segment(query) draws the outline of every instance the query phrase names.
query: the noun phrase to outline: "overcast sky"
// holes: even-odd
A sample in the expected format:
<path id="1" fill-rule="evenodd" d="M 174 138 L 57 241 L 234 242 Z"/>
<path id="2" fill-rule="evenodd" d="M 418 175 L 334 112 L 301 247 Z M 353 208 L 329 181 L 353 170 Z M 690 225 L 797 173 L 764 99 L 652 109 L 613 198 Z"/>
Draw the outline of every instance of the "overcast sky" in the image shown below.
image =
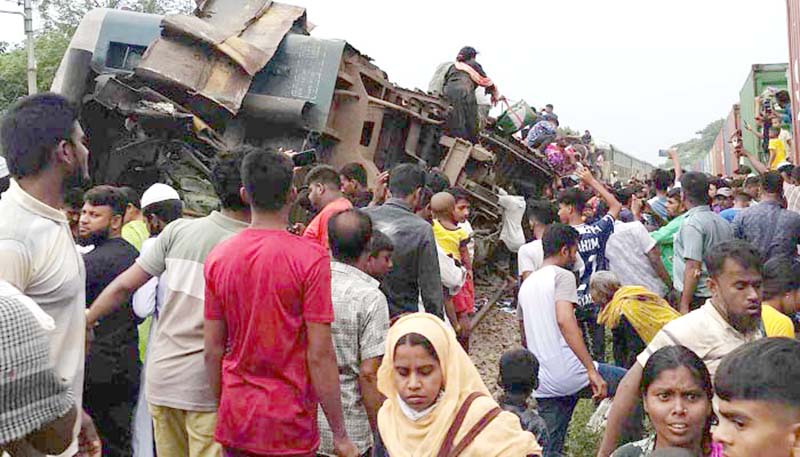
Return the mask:
<path id="1" fill-rule="evenodd" d="M 577 130 L 590 129 L 596 138 L 611 142 L 627 152 L 657 164 L 657 150 L 689 138 L 709 122 L 726 116 L 737 99 L 752 64 L 788 62 L 785 0 L 675 0 L 664 2 L 637 0 L 534 0 L 530 1 L 414 0 L 397 1 L 375 0 L 283 0 L 307 7 L 309 20 L 317 26 L 312 35 L 327 38 L 342 38 L 373 59 L 398 86 L 425 88 L 437 64 L 454 58 L 461 46 L 470 45 L 480 50 L 479 60 L 505 96 L 512 100 L 523 98 L 536 107 L 552 102 L 563 124 Z M 23 39 L 22 17 L 2 14 L 0 18 L 0 40 L 13 42 Z M 15 2 L 0 0 L 1 9 L 17 9 Z"/>

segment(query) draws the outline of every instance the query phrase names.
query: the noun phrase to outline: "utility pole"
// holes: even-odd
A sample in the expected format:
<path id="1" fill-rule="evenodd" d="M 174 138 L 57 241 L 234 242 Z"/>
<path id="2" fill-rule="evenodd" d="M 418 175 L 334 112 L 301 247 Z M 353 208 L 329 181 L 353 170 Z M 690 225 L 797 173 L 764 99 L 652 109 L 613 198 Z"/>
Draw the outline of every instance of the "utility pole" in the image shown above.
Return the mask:
<path id="1" fill-rule="evenodd" d="M 29 95 L 37 93 L 37 69 L 34 51 L 33 9 L 32 6 L 32 0 L 20 0 L 18 4 L 23 5 L 23 12 L 6 10 L 0 9 L 0 13 L 20 15 L 24 17 L 24 28 L 26 36 L 27 64 L 27 73 L 28 91 Z"/>
<path id="2" fill-rule="evenodd" d="M 26 36 L 27 60 L 27 73 L 28 91 L 29 95 L 37 94 L 37 70 L 34 45 L 33 15 L 32 0 L 24 0 L 23 6 L 24 22 L 24 28 Z"/>

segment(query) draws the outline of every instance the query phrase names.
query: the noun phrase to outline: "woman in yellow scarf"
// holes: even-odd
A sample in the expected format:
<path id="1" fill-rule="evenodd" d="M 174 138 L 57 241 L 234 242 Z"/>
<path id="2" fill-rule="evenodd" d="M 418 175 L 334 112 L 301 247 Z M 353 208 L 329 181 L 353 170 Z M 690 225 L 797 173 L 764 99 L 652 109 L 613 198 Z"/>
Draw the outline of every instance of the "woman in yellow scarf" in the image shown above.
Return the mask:
<path id="1" fill-rule="evenodd" d="M 618 289 L 609 303 L 603 308 L 598 317 L 598 322 L 612 329 L 618 326 L 623 315 L 627 319 L 644 342 L 647 345 L 664 325 L 680 316 L 680 314 L 658 295 L 641 286 L 626 286 Z"/>
<path id="2" fill-rule="evenodd" d="M 523 431 L 516 414 L 501 411 L 493 399 L 469 357 L 460 346 L 452 330 L 448 329 L 440 319 L 425 313 L 415 313 L 400 318 L 390 329 L 387 336 L 385 355 L 378 373 L 378 388 L 387 398 L 379 411 L 378 424 L 381 437 L 390 457 L 512 457 L 541 456 L 542 451 L 533 434 Z"/>

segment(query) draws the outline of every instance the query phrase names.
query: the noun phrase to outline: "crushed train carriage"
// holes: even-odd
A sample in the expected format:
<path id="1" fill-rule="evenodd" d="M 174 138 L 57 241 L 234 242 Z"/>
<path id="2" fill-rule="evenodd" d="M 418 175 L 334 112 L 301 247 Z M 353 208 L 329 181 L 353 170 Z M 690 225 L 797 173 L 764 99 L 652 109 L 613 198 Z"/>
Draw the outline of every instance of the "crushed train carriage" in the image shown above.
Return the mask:
<path id="1" fill-rule="evenodd" d="M 537 195 L 552 182 L 554 172 L 543 157 L 512 137 L 486 129 L 481 134 L 480 145 L 447 136 L 443 126 L 449 106 L 442 98 L 422 91 L 399 88 L 369 58 L 344 41 L 311 37 L 305 9 L 266 0 L 207 0 L 200 3 L 194 15 L 156 15 L 109 9 L 92 10 L 80 23 L 54 79 L 52 89 L 82 104 L 81 120 L 89 134 L 94 181 L 127 185 L 141 190 L 156 182 L 166 182 L 179 190 L 189 212 L 203 215 L 218 205 L 210 180 L 210 162 L 217 154 L 243 143 L 302 151 L 312 150 L 319 161 L 337 167 L 354 161 L 365 165 L 371 183 L 380 171 L 402 162 L 416 162 L 439 169 L 474 198 L 474 224 L 486 234 L 497 231 L 500 215 L 495 188 L 514 185 L 528 196 Z"/>

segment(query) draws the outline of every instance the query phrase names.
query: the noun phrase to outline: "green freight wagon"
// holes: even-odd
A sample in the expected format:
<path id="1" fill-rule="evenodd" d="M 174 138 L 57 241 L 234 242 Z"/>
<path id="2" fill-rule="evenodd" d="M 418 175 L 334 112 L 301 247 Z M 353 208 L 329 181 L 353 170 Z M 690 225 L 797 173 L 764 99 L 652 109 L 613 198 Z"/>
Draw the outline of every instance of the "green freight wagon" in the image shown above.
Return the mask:
<path id="1" fill-rule="evenodd" d="M 783 63 L 781 64 L 757 64 L 753 65 L 746 81 L 740 92 L 740 109 L 743 144 L 746 150 L 754 153 L 761 154 L 760 147 L 760 141 L 753 133 L 744 128 L 745 123 L 757 128 L 755 121 L 756 111 L 756 99 L 766 88 L 771 87 L 780 90 L 788 90 L 788 84 L 787 73 L 789 64 Z"/>

